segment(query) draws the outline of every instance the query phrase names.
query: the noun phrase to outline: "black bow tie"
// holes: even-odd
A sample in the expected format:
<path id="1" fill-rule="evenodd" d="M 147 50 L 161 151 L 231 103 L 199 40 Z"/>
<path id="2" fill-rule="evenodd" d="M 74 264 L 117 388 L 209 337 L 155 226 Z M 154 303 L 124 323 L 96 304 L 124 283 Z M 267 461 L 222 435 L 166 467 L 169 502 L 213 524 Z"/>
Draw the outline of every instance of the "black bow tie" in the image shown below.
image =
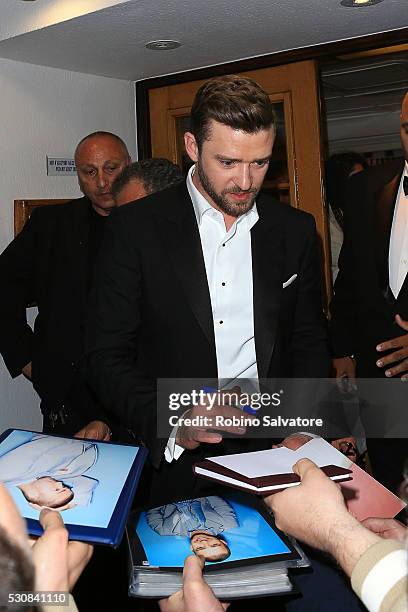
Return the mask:
<path id="1" fill-rule="evenodd" d="M 403 182 L 403 187 L 405 195 L 406 196 L 408 196 L 408 176 L 405 176 Z"/>

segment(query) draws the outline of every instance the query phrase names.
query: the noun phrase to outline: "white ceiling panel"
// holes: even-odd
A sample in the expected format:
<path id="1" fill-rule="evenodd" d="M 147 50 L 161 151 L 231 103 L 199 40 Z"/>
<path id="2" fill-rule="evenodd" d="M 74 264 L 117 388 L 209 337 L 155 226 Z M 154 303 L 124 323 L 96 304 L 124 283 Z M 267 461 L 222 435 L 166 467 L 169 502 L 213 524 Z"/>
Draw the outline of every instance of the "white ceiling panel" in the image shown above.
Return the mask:
<path id="1" fill-rule="evenodd" d="M 24 10 L 41 11 L 54 11 L 53 18 L 48 25 L 19 34 L 0 41 L 0 57 L 76 71 L 132 80 L 138 80 L 292 49 L 408 27 L 407 0 L 386 0 L 374 6 L 355 8 L 342 7 L 339 0 L 213 0 L 205 2 L 194 0 L 136 0 L 117 2 L 88 2 L 61 0 L 39 0 L 27 3 L 16 0 L 1 0 L 7 5 L 11 21 L 21 17 Z M 170 51 L 154 51 L 145 49 L 145 43 L 155 39 L 176 39 L 184 46 Z M 68 18 L 61 12 L 61 22 L 57 24 L 58 8 L 68 9 L 69 3 L 79 13 Z M 12 27 L 5 22 L 7 12 L 2 15 L 2 30 L 12 32 Z M 20 32 L 14 23 L 15 32 Z"/>

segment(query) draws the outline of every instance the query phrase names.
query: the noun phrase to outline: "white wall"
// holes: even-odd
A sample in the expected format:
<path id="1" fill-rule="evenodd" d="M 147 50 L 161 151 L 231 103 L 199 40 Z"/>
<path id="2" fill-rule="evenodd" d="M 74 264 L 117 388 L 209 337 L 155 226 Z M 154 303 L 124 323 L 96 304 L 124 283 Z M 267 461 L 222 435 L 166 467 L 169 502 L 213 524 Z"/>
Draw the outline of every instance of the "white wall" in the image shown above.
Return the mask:
<path id="1" fill-rule="evenodd" d="M 80 197 L 75 177 L 46 177 L 46 155 L 72 157 L 76 143 L 86 134 L 100 129 L 114 132 L 121 136 L 129 146 L 130 152 L 135 159 L 136 141 L 134 84 L 130 82 L 76 73 L 0 59 L 0 252 L 13 239 L 13 203 L 14 199 L 37 198 Z M 20 377 L 12 381 L 0 356 L 0 432 L 9 427 L 41 427 L 38 399 L 29 382 Z"/>

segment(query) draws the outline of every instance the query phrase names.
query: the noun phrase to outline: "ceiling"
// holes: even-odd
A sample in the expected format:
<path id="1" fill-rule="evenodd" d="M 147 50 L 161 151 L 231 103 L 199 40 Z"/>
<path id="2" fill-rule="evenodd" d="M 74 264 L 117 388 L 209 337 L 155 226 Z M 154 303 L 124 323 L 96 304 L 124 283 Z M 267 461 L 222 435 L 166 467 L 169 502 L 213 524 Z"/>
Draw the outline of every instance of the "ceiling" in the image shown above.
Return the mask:
<path id="1" fill-rule="evenodd" d="M 342 7 L 339 0 L 221 0 L 134 0 L 128 1 L 86 0 L 38 0 L 34 2 L 23 2 L 19 0 L 1 0 L 0 57 L 81 72 L 135 81 L 139 80 L 262 55 L 408 27 L 407 0 L 385 0 L 379 4 L 367 7 L 351 8 Z M 178 49 L 167 51 L 154 51 L 145 49 L 145 43 L 155 39 L 176 39 L 184 45 Z"/>

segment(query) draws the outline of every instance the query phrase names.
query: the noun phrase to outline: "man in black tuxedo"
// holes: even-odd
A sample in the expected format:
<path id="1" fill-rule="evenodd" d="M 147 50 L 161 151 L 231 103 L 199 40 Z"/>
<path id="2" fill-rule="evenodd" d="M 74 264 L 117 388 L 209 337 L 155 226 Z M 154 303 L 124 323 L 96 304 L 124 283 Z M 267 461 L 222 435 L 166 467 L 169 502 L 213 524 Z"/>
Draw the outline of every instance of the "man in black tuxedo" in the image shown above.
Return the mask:
<path id="1" fill-rule="evenodd" d="M 337 378 L 359 378 L 399 377 L 408 380 L 408 276 L 408 181 L 408 93 L 402 102 L 400 133 L 405 160 L 370 169 L 356 175 L 350 179 L 345 222 L 345 238 L 339 261 L 340 271 L 335 284 L 332 305 L 331 335 L 334 359 L 333 364 Z M 403 460 L 408 456 L 407 439 L 368 439 L 368 450 L 375 477 L 390 488 L 395 489 L 402 479 Z"/>
<path id="2" fill-rule="evenodd" d="M 15 377 L 23 373 L 31 380 L 40 397 L 44 432 L 77 435 L 98 439 L 110 439 L 110 426 L 101 404 L 85 382 L 79 369 L 79 362 L 83 353 L 83 338 L 85 301 L 105 222 L 115 205 L 111 191 L 112 182 L 131 160 L 125 144 L 117 135 L 105 132 L 96 132 L 85 137 L 77 146 L 75 156 L 79 184 L 84 197 L 65 204 L 36 209 L 22 231 L 5 250 L 0 257 L 0 281 L 2 288 L 2 298 L 0 302 L 0 349 L 11 376 Z M 33 302 L 37 303 L 38 313 L 33 331 L 26 321 L 26 306 Z"/>
<path id="3" fill-rule="evenodd" d="M 242 378 L 291 377 L 325 377 L 329 371 L 329 357 L 321 302 L 320 271 L 314 221 L 311 216 L 259 193 L 271 156 L 275 132 L 272 106 L 267 95 L 257 84 L 243 77 L 224 77 L 209 81 L 198 92 L 192 108 L 192 130 L 185 134 L 186 151 L 194 163 L 186 182 L 119 209 L 109 219 L 91 303 L 87 352 L 87 379 L 106 406 L 149 447 L 153 467 L 151 503 L 165 503 L 177 496 L 197 494 L 205 490 L 205 481 L 193 479 L 191 464 L 210 453 L 217 454 L 269 446 L 270 440 L 222 440 L 222 432 L 183 426 L 168 441 L 156 439 L 156 382 L 158 378 L 203 378 L 227 381 L 229 388 Z M 218 409 L 225 414 L 243 415 L 235 407 L 222 406 Z M 242 434 L 240 427 L 230 427 L 231 433 Z M 200 409 L 194 406 L 192 416 Z"/>

